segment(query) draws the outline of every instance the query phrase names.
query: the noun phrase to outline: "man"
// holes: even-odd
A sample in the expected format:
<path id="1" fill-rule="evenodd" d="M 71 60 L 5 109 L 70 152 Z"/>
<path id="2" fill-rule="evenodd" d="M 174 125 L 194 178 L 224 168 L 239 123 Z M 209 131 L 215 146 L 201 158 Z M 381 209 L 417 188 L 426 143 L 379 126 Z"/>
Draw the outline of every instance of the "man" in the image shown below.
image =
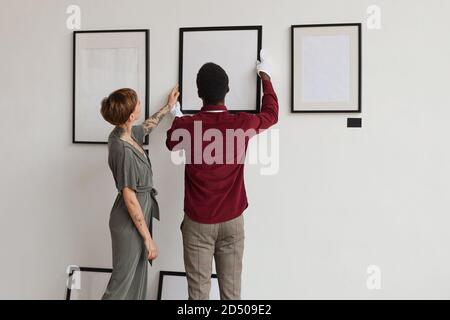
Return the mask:
<path id="1" fill-rule="evenodd" d="M 207 63 L 201 67 L 197 75 L 198 94 L 204 103 L 199 113 L 192 116 L 182 116 L 179 110 L 173 112 L 176 117 L 167 133 L 166 145 L 170 151 L 184 149 L 186 154 L 184 211 L 185 215 L 181 227 L 183 238 L 184 262 L 187 276 L 189 300 L 209 299 L 213 257 L 215 261 L 221 299 L 241 299 L 241 279 L 244 244 L 244 225 L 242 213 L 248 206 L 244 182 L 244 160 L 249 138 L 278 122 L 278 100 L 271 83 L 270 66 L 261 52 L 261 62 L 257 62 L 256 71 L 261 78 L 264 93 L 260 114 L 253 114 L 241 112 L 235 114 L 229 113 L 225 105 L 225 97 L 229 90 L 227 74 L 221 67 L 213 63 Z M 248 133 L 244 138 L 244 143 L 235 142 L 242 136 L 242 132 Z M 231 140 L 226 140 L 227 133 L 235 133 Z M 223 144 L 218 143 L 218 138 L 222 138 Z M 210 148 L 214 143 L 216 148 Z"/>

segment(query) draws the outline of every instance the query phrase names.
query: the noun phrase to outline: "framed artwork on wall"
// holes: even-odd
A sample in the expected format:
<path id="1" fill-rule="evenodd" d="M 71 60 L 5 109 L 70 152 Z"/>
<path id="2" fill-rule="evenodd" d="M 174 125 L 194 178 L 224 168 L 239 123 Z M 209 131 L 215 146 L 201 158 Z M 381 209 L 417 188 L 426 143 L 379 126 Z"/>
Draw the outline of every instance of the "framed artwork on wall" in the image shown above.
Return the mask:
<path id="1" fill-rule="evenodd" d="M 160 271 L 159 283 L 157 300 L 188 300 L 188 286 L 187 282 L 186 273 L 184 272 L 164 271 Z M 210 300 L 220 300 L 220 293 L 218 283 L 218 279 L 216 274 L 211 274 L 211 283 Z"/>
<path id="2" fill-rule="evenodd" d="M 227 27 L 206 27 L 180 28 L 179 39 L 179 77 L 180 101 L 182 112 L 188 114 L 197 113 L 202 106 L 202 101 L 198 96 L 196 82 L 196 76 L 201 66 L 209 61 L 221 66 L 228 74 L 230 90 L 227 94 L 225 104 L 230 112 L 248 112 L 257 113 L 260 109 L 261 82 L 255 71 L 256 61 L 259 57 L 262 43 L 262 26 L 229 26 Z"/>
<path id="3" fill-rule="evenodd" d="M 148 90 L 149 74 L 149 29 L 138 29 L 134 30 L 102 30 L 74 31 L 73 36 L 73 143 L 93 143 L 102 144 L 107 143 L 108 136 L 114 127 L 104 120 L 100 113 L 101 100 L 115 90 L 121 88 L 132 88 L 137 92 L 142 108 L 141 117 L 138 122 L 143 122 L 149 115 L 149 94 Z M 148 144 L 148 135 L 145 140 L 145 144 Z"/>
<path id="4" fill-rule="evenodd" d="M 329 24 L 291 25 L 291 112 L 361 112 L 361 23 L 346 23 L 344 24 Z"/>

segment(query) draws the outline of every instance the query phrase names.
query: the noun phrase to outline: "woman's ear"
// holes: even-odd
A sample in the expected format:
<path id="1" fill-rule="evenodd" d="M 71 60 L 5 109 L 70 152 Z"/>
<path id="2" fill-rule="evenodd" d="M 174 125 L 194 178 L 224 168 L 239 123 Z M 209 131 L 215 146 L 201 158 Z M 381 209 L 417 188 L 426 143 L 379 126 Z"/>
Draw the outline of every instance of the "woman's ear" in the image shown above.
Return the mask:
<path id="1" fill-rule="evenodd" d="M 135 112 L 131 113 L 129 117 L 128 122 L 133 123 L 136 119 L 135 113 L 133 113 Z"/>
<path id="2" fill-rule="evenodd" d="M 132 123 L 139 118 L 137 118 L 137 114 L 140 110 L 139 111 L 140 106 L 140 102 L 139 100 L 135 107 L 133 111 L 130 115 L 128 121 L 130 121 Z"/>

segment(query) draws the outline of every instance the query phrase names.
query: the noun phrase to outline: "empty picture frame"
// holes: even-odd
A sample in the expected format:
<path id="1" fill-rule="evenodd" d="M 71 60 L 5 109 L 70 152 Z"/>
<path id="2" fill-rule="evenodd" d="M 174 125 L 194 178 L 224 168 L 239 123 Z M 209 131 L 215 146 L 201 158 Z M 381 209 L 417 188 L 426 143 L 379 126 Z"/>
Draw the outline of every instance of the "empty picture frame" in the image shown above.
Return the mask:
<path id="1" fill-rule="evenodd" d="M 114 127 L 104 120 L 100 113 L 101 100 L 115 90 L 122 88 L 131 88 L 136 91 L 141 102 L 141 116 L 138 121 L 143 122 L 149 113 L 148 106 L 149 94 L 148 90 L 149 68 L 148 58 L 149 54 L 149 29 L 137 29 L 135 30 L 101 30 L 75 31 L 73 35 L 73 143 L 107 143 L 108 136 Z M 147 136 L 144 144 L 149 144 Z"/>
<path id="2" fill-rule="evenodd" d="M 291 112 L 361 112 L 361 23 L 347 23 L 339 24 L 291 25 Z"/>
<path id="3" fill-rule="evenodd" d="M 181 110 L 189 114 L 196 113 L 202 108 L 202 100 L 198 97 L 196 81 L 197 74 L 201 66 L 209 61 L 221 66 L 226 72 L 229 78 L 229 84 L 230 90 L 227 94 L 225 104 L 230 112 L 246 112 L 257 113 L 260 109 L 261 82 L 255 70 L 256 63 L 261 49 L 262 37 L 262 26 L 230 26 L 226 27 L 208 27 L 180 28 L 179 41 L 179 82 Z"/>
<path id="4" fill-rule="evenodd" d="M 188 287 L 187 280 L 185 272 L 165 271 L 160 271 L 159 283 L 157 300 L 188 300 Z M 212 273 L 211 278 L 211 283 L 210 300 L 220 300 L 220 293 L 219 289 L 217 275 Z"/>
<path id="5" fill-rule="evenodd" d="M 66 300 L 100 300 L 102 297 L 105 291 L 111 276 L 112 270 L 111 268 L 82 267 L 81 267 L 71 270 L 68 276 L 66 294 Z M 78 285 L 78 288 L 72 288 L 72 285 Z M 74 283 L 79 280 L 79 283 Z"/>

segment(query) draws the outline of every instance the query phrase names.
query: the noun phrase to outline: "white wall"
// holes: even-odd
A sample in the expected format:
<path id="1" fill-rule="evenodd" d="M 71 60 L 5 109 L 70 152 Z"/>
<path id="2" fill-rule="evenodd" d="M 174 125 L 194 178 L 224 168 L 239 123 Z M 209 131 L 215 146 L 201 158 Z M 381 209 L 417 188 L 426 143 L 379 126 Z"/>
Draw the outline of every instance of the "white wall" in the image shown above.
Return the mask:
<path id="1" fill-rule="evenodd" d="M 150 28 L 150 111 L 154 112 L 164 101 L 169 88 L 177 82 L 178 28 L 184 26 L 244 25 L 263 24 L 263 45 L 270 53 L 275 67 L 273 81 L 280 101 L 280 172 L 273 176 L 260 176 L 258 164 L 246 168 L 246 182 L 250 205 L 245 214 L 246 234 L 243 281 L 243 298 L 450 298 L 450 237 L 449 226 L 450 154 L 447 137 L 450 100 L 448 90 L 450 45 L 448 39 L 450 1 L 280 0 L 191 0 L 141 1 L 121 0 L 71 1 L 43 0 L 1 0 L 0 23 L 0 103 L 1 109 L 0 250 L 1 254 L 0 298 L 63 298 L 65 290 L 65 267 L 70 264 L 107 267 L 112 264 L 108 220 L 115 193 L 113 180 L 106 163 L 106 145 L 72 145 L 72 32 L 66 28 L 66 6 L 78 4 L 82 11 L 82 29 Z M 363 30 L 363 129 L 347 129 L 345 114 L 290 114 L 290 55 L 289 28 L 291 24 L 345 22 L 364 22 L 369 4 L 378 4 L 382 10 L 382 30 Z M 183 270 L 181 236 L 178 228 L 182 217 L 183 168 L 174 166 L 164 145 L 165 132 L 171 122 L 167 118 L 152 135 L 150 149 L 162 213 L 161 222 L 156 224 L 155 237 L 162 253 L 149 273 L 150 298 L 155 298 L 159 270 Z M 382 290 L 371 291 L 366 288 L 366 266 L 379 265 L 382 271 Z"/>

